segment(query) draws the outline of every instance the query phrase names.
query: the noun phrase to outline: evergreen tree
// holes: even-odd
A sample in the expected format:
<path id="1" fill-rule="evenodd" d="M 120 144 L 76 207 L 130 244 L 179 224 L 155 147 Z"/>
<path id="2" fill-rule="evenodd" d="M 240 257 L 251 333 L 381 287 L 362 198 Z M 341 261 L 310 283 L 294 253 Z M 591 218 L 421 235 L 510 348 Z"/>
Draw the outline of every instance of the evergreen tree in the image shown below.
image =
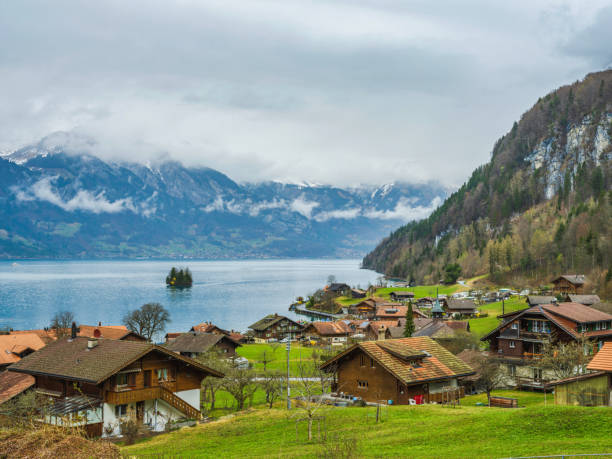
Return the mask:
<path id="1" fill-rule="evenodd" d="M 415 330 L 415 327 L 413 318 L 413 314 L 412 303 L 409 303 L 408 306 L 406 316 L 406 320 L 404 332 L 404 337 L 411 337 Z"/>

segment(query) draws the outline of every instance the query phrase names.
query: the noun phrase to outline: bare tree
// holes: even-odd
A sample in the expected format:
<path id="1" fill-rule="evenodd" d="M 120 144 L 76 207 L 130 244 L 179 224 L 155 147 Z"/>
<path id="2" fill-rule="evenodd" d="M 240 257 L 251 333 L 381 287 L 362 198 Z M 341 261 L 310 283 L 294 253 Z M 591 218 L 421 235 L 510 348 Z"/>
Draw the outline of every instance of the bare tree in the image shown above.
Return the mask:
<path id="1" fill-rule="evenodd" d="M 225 373 L 225 377 L 223 379 L 223 389 L 230 393 L 236 401 L 237 405 L 237 410 L 244 410 L 245 401 L 252 397 L 257 389 L 255 374 L 251 369 L 240 368 L 232 365 Z"/>
<path id="2" fill-rule="evenodd" d="M 160 303 L 147 303 L 140 308 L 129 312 L 124 316 L 123 321 L 124 325 L 130 330 L 143 336 L 150 342 L 155 335 L 164 331 L 166 326 L 170 321 L 170 314 Z"/>
<path id="3" fill-rule="evenodd" d="M 491 391 L 503 384 L 504 377 L 499 360 L 492 356 L 483 357 L 475 363 L 474 368 L 478 374 L 477 384 L 481 386 L 486 392 L 489 406 L 490 404 Z"/>
<path id="4" fill-rule="evenodd" d="M 228 370 L 230 365 L 228 361 L 224 358 L 222 352 L 214 348 L 202 354 L 197 357 L 197 360 L 206 366 L 221 372 L 225 374 Z M 202 386 L 204 394 L 204 400 L 210 402 L 209 410 L 214 410 L 218 390 L 223 388 L 224 382 L 223 378 L 208 376 L 202 381 Z"/>
<path id="5" fill-rule="evenodd" d="M 299 362 L 297 369 L 297 379 L 298 384 L 294 386 L 296 393 L 300 395 L 296 401 L 296 406 L 305 417 L 296 421 L 304 420 L 307 422 L 308 432 L 308 440 L 312 441 L 312 429 L 313 423 L 317 418 L 317 413 L 323 405 L 319 395 L 326 393 L 331 386 L 334 377 L 332 372 L 326 372 L 321 370 L 315 360 Z"/>
<path id="6" fill-rule="evenodd" d="M 584 373 L 587 365 L 591 359 L 591 355 L 587 352 L 591 345 L 587 340 L 583 339 L 579 341 L 548 343 L 543 346 L 541 358 L 537 360 L 537 366 L 544 370 L 550 370 L 557 379 L 564 379 L 579 374 Z"/>
<path id="7" fill-rule="evenodd" d="M 51 329 L 55 330 L 57 337 L 60 338 L 69 335 L 71 331 L 71 326 L 75 319 L 74 314 L 70 311 L 60 311 L 55 314 L 51 320 L 51 324 L 50 325 Z"/>
<path id="8" fill-rule="evenodd" d="M 266 402 L 271 409 L 274 403 L 274 402 L 280 398 L 282 394 L 283 383 L 285 379 L 284 375 L 277 371 L 271 371 L 267 372 L 259 376 L 259 384 L 262 389 L 266 395 Z"/>

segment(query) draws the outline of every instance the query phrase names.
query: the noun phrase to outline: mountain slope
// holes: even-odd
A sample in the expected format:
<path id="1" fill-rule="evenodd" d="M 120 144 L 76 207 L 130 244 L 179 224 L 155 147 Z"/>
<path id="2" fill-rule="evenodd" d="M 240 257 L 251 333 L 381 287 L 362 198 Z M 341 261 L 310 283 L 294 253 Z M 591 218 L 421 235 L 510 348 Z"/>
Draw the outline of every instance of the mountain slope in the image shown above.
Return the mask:
<path id="1" fill-rule="evenodd" d="M 379 188 L 344 189 L 326 186 L 304 186 L 278 183 L 238 184 L 222 173 L 208 168 L 187 168 L 176 162 L 165 162 L 154 165 L 124 162 L 120 163 L 107 162 L 91 155 L 66 153 L 61 145 L 49 146 L 49 139 L 44 139 L 39 144 L 23 148 L 0 160 L 0 258 L 43 257 L 173 257 L 177 256 L 211 258 L 269 257 L 348 257 L 361 256 L 373 247 L 376 241 L 403 222 L 428 214 L 445 196 L 445 189 L 434 184 L 422 185 L 394 184 Z"/>
<path id="2" fill-rule="evenodd" d="M 422 281 L 439 281 L 446 264 L 458 262 L 466 276 L 485 273 L 507 278 L 514 277 L 545 279 L 551 274 L 563 271 L 593 271 L 595 278 L 610 265 L 610 190 L 612 179 L 610 164 L 612 156 L 612 70 L 587 75 L 584 80 L 562 87 L 540 99 L 494 146 L 490 162 L 476 169 L 466 183 L 427 218 L 401 227 L 380 243 L 363 261 L 364 266 L 394 276 Z"/>

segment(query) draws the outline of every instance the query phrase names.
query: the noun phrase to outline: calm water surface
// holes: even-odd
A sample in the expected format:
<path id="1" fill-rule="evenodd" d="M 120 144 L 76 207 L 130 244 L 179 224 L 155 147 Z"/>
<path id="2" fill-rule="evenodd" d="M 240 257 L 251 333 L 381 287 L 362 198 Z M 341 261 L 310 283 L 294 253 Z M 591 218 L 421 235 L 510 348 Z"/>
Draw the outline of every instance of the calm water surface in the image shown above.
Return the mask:
<path id="1" fill-rule="evenodd" d="M 364 286 L 374 282 L 379 275 L 373 271 L 359 269 L 359 260 L 293 260 L 220 261 L 75 261 L 0 261 L 0 325 L 11 327 L 15 329 L 40 328 L 47 326 L 56 311 L 69 310 L 74 312 L 79 323 L 88 324 L 120 324 L 124 313 L 148 302 L 160 302 L 170 311 L 172 321 L 167 328 L 168 331 L 185 331 L 194 324 L 209 320 L 224 328 L 246 330 L 249 325 L 265 315 L 276 312 L 296 317 L 286 309 L 297 296 L 304 296 L 323 286 L 330 274 L 335 275 L 338 281 Z M 193 274 L 194 284 L 190 290 L 174 291 L 165 287 L 165 277 L 172 265 L 189 267 Z"/>

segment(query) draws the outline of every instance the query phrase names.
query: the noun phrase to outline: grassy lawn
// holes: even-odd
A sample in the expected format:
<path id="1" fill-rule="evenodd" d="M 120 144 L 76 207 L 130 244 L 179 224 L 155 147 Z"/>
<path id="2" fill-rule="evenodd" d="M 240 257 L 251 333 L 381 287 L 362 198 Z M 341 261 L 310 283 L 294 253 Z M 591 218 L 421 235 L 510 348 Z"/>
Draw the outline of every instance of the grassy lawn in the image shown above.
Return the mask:
<path id="1" fill-rule="evenodd" d="M 481 337 L 497 327 L 501 321 L 496 317 L 502 313 L 502 301 L 480 305 L 479 307 L 480 311 L 488 313 L 488 317 L 471 319 L 469 320 L 471 332 L 480 337 Z M 526 308 L 527 306 L 526 302 L 524 298 L 513 297 L 512 299 L 506 300 L 504 309 L 506 313 Z"/>
<path id="2" fill-rule="evenodd" d="M 325 416 L 328 431 L 327 449 L 338 437 L 355 446 L 355 454 L 360 457 L 496 457 L 582 453 L 612 453 L 612 418 L 609 408 L 597 408 L 540 406 L 539 402 L 527 403 L 529 397 L 522 392 L 518 398 L 525 401 L 526 408 L 512 409 L 466 406 L 447 408 L 440 406 L 397 406 L 383 408 L 383 421 L 377 424 L 374 419 L 375 408 L 324 408 L 316 414 Z M 331 457 L 323 442 L 315 440 L 307 442 L 304 422 L 299 425 L 299 436 L 296 440 L 295 420 L 303 416 L 299 410 L 261 409 L 242 413 L 209 423 L 158 436 L 122 449 L 125 456 L 237 457 Z"/>
<path id="3" fill-rule="evenodd" d="M 436 297 L 436 289 L 440 295 L 451 295 L 459 291 L 467 290 L 467 288 L 459 284 L 455 284 L 449 286 L 439 285 L 421 286 L 397 288 L 391 287 L 377 289 L 374 296 L 380 297 L 388 299 L 391 292 L 396 291 L 409 291 L 415 293 L 415 298 L 430 297 Z"/>
<path id="4" fill-rule="evenodd" d="M 263 362 L 265 351 L 268 362 L 267 367 L 268 370 L 278 370 L 284 373 L 287 371 L 287 356 L 285 343 L 276 343 L 274 344 L 245 344 L 237 349 L 237 353 L 241 356 L 246 358 L 253 364 L 253 368 L 258 371 L 262 371 L 264 366 Z M 296 374 L 300 363 L 310 363 L 313 359 L 313 352 L 320 353 L 321 351 L 315 348 L 302 346 L 292 343 L 291 347 L 289 364 L 291 373 Z"/>
<path id="5" fill-rule="evenodd" d="M 497 390 L 492 391 L 492 395 L 518 399 L 519 406 L 522 407 L 545 406 L 545 397 L 543 393 L 538 392 L 534 392 L 511 390 Z M 476 406 L 477 403 L 488 404 L 486 393 L 467 396 L 460 400 L 463 406 Z M 546 402 L 550 404 L 554 404 L 554 395 L 548 393 Z"/>

